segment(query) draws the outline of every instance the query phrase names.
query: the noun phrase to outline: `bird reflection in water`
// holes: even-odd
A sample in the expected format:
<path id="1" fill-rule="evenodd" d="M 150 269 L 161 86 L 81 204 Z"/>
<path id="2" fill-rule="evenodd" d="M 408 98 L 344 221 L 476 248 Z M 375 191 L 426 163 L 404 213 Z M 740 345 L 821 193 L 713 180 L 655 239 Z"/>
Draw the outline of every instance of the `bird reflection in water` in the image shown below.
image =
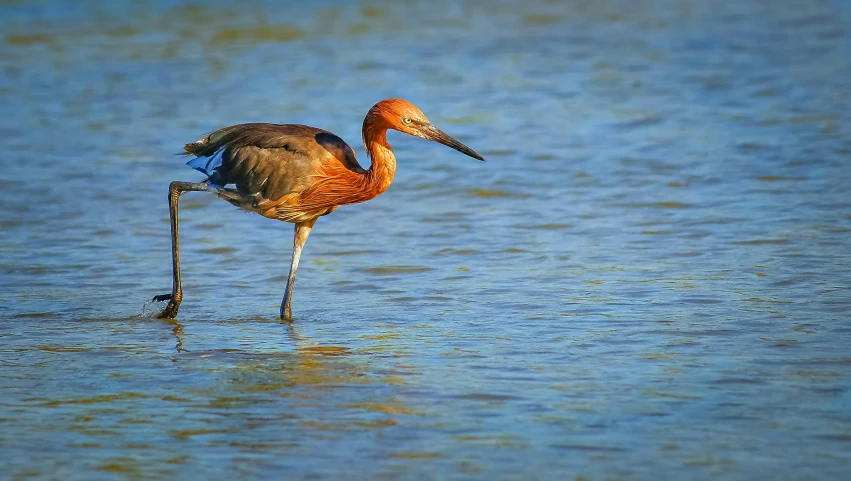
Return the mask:
<path id="1" fill-rule="evenodd" d="M 351 350 L 349 348 L 338 346 L 327 346 L 311 345 L 309 338 L 299 334 L 292 322 L 286 321 L 280 323 L 289 337 L 295 345 L 295 351 L 291 354 L 296 357 L 305 356 L 327 356 L 335 357 L 350 354 Z M 183 323 L 175 319 L 163 319 L 164 324 L 170 326 L 173 335 L 176 341 L 175 349 L 177 353 L 187 353 L 192 351 L 185 348 L 185 335 Z"/>
<path id="2" fill-rule="evenodd" d="M 177 341 L 176 346 L 176 350 L 178 353 L 185 352 L 190 352 L 184 348 L 184 330 L 183 326 L 180 322 L 175 319 L 163 319 L 164 323 L 168 325 L 172 326 L 172 332 Z"/>
<path id="3" fill-rule="evenodd" d="M 171 438 L 181 440 L 193 439 L 200 443 L 219 443 L 225 436 L 228 444 L 262 451 L 291 452 L 309 446 L 318 439 L 349 437 L 354 440 L 358 433 L 389 428 L 418 414 L 402 401 L 406 398 L 397 390 L 404 382 L 384 367 L 376 368 L 372 354 L 342 346 L 320 345 L 317 339 L 306 336 L 295 325 L 241 320 L 226 320 L 216 324 L 227 328 L 225 332 L 209 328 L 206 322 L 181 323 L 175 320 L 164 320 L 158 327 L 173 336 L 175 350 L 169 356 L 174 366 L 172 373 L 180 383 L 157 384 L 149 393 L 139 394 L 141 400 L 160 397 L 166 403 L 161 408 L 172 413 L 163 417 L 149 416 L 149 405 L 132 397 L 121 408 L 126 417 L 152 419 L 154 423 L 170 422 L 162 428 Z M 245 337 L 273 338 L 273 345 L 263 349 L 254 341 L 245 349 L 226 348 L 209 335 L 232 339 L 235 325 Z M 76 413 L 90 420 L 77 422 L 89 429 L 103 429 L 105 419 L 96 411 L 103 406 L 93 401 L 91 405 L 75 400 Z M 269 335 L 284 330 L 285 336 Z M 207 345 L 218 346 L 212 349 L 201 347 Z"/>

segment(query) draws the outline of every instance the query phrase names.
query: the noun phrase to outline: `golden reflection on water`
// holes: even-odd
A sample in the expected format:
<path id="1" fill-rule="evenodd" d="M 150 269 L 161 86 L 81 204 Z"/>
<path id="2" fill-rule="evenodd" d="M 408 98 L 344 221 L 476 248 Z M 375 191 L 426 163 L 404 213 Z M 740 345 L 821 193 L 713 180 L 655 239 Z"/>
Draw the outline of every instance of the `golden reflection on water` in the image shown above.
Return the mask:
<path id="1" fill-rule="evenodd" d="M 114 454 L 97 466 L 98 470 L 136 476 L 150 475 L 152 469 L 161 474 L 174 473 L 167 465 L 181 465 L 193 459 L 192 454 L 181 454 L 179 448 L 154 467 L 144 457 L 158 451 L 163 439 L 147 439 L 144 434 L 134 435 L 134 431 L 165 434 L 175 442 L 193 442 L 212 447 L 225 445 L 246 451 L 299 450 L 305 439 L 334 439 L 360 432 L 396 427 L 400 417 L 409 418 L 418 414 L 390 392 L 385 396 L 362 395 L 356 386 L 363 385 L 397 386 L 404 382 L 396 375 L 371 373 L 367 359 L 345 346 L 322 344 L 299 332 L 297 324 L 280 322 L 280 333 L 292 349 L 278 352 L 250 352 L 239 349 L 191 350 L 184 346 L 202 344 L 203 340 L 194 341 L 182 322 L 166 319 L 158 324 L 169 331 L 175 341 L 172 362 L 161 367 L 190 382 L 168 386 L 169 394 L 135 391 L 126 391 L 86 396 L 67 396 L 60 392 L 55 398 L 42 398 L 28 409 L 36 411 L 48 409 L 55 421 L 49 431 L 75 433 L 77 438 L 64 445 L 78 452 L 109 448 Z M 96 353 L 98 349 L 42 346 L 43 351 L 76 355 Z M 436 457 L 441 453 L 400 450 L 392 452 L 390 457 L 412 459 Z M 274 439 L 269 433 L 297 431 L 301 438 Z M 113 380 L 139 381 L 115 373 Z M 118 350 L 133 351 L 134 347 L 114 346 Z M 328 415 L 305 415 L 314 410 Z"/>

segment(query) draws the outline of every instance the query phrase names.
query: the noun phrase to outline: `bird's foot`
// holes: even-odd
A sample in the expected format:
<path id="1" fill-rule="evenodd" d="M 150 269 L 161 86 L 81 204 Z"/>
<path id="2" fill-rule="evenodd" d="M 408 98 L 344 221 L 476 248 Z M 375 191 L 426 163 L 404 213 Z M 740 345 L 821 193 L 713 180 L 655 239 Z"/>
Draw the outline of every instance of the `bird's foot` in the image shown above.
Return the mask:
<path id="1" fill-rule="evenodd" d="M 169 301 L 167 305 L 163 311 L 159 313 L 156 317 L 162 319 L 174 319 L 176 316 L 180 306 L 180 299 L 169 292 L 169 294 L 154 296 L 151 302 L 160 302 Z"/>

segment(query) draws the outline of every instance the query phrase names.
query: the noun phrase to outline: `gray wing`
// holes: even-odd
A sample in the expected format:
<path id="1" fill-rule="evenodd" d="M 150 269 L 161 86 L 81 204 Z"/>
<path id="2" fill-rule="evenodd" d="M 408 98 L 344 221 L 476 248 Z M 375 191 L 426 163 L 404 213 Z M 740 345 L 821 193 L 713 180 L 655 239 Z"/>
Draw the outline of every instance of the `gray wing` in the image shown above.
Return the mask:
<path id="1" fill-rule="evenodd" d="M 354 172 L 363 173 L 364 169 L 358 163 L 352 148 L 336 135 L 321 129 L 297 124 L 277 124 L 253 123 L 236 125 L 218 130 L 198 141 L 184 146 L 186 153 L 198 156 L 186 164 L 207 175 L 210 183 L 221 186 L 233 184 L 240 193 L 274 201 L 292 193 L 305 191 L 312 183 L 317 163 L 335 162 Z"/>

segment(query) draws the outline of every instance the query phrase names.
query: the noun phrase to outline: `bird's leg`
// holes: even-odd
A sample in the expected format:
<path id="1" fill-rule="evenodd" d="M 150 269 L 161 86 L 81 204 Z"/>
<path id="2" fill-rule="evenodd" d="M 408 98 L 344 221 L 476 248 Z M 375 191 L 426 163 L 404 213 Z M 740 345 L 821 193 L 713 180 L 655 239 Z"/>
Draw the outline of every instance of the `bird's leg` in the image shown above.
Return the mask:
<path id="1" fill-rule="evenodd" d="M 292 312 L 291 308 L 292 294 L 301 253 L 310 233 L 312 228 L 316 221 L 316 218 L 305 222 L 295 224 L 294 241 L 292 260 L 289 277 L 287 282 L 285 294 L 281 305 L 280 316 L 283 320 L 292 320 Z"/>
<path id="2" fill-rule="evenodd" d="M 182 289 L 180 275 L 179 244 L 178 239 L 178 202 L 179 198 L 184 192 L 195 191 L 207 191 L 210 186 L 206 183 L 195 183 L 175 181 L 170 183 L 168 196 L 169 204 L 171 232 L 173 267 L 173 286 L 172 293 L 153 297 L 153 301 L 158 302 L 168 300 L 169 302 L 166 308 L 156 317 L 172 319 L 175 318 L 182 300 Z"/>

